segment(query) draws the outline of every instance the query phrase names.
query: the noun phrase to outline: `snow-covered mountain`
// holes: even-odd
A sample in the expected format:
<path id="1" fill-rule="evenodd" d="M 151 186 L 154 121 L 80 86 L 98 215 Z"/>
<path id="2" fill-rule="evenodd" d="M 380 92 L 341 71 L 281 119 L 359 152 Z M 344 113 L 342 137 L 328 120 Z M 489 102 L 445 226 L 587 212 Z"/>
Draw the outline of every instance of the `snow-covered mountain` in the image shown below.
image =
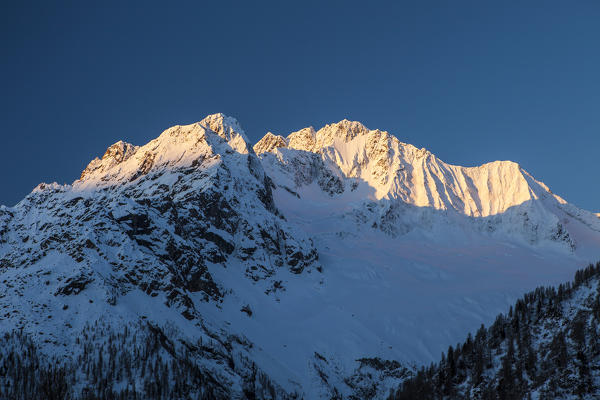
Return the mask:
<path id="1" fill-rule="evenodd" d="M 401 142 L 394 135 L 345 120 L 316 131 L 309 127 L 284 137 L 269 133 L 253 147 L 235 119 L 216 113 L 193 125 L 171 127 L 143 147 L 117 141 L 101 158 L 93 160 L 72 185 L 42 184 L 13 208 L 0 207 L 0 281 L 5 287 L 0 296 L 0 331 L 20 330 L 44 357 L 77 360 L 85 349 L 107 345 L 100 339 L 81 347 L 79 337 L 96 320 L 107 332 L 127 326 L 144 337 L 150 335 L 168 351 L 162 357 L 194 365 L 202 376 L 210 377 L 199 393 L 226 398 L 329 398 L 333 397 L 378 398 L 397 385 L 414 365 L 436 360 L 440 352 L 492 318 L 523 293 L 541 284 L 565 282 L 576 268 L 600 257 L 600 217 L 567 203 L 513 162 L 499 161 L 472 168 L 449 165 L 425 150 Z M 128 386 L 119 381 L 112 390 L 127 388 L 143 394 L 144 371 L 140 366 Z M 84 390 L 89 375 L 76 390 Z"/>
<path id="2" fill-rule="evenodd" d="M 518 234 L 533 244 L 547 240 L 561 242 L 573 248 L 577 245 L 564 226 L 563 213 L 575 213 L 594 230 L 600 230 L 600 221 L 594 214 L 575 209 L 512 161 L 497 161 L 477 167 L 466 168 L 445 163 L 429 152 L 401 142 L 394 136 L 386 132 L 368 129 L 360 123 L 345 120 L 335 124 L 327 125 L 318 131 L 308 128 L 292 133 L 286 138 L 269 133 L 254 146 L 254 150 L 263 157 L 270 175 L 286 188 L 304 187 L 314 182 L 325 192 L 338 199 L 337 204 L 342 204 L 358 216 L 367 218 L 369 223 L 393 234 L 424 227 L 405 213 L 409 209 L 421 218 L 435 214 L 468 216 L 481 228 L 490 232 L 500 230 L 504 233 Z M 357 200 L 368 207 L 356 207 Z M 400 220 L 409 223 L 397 225 Z"/>

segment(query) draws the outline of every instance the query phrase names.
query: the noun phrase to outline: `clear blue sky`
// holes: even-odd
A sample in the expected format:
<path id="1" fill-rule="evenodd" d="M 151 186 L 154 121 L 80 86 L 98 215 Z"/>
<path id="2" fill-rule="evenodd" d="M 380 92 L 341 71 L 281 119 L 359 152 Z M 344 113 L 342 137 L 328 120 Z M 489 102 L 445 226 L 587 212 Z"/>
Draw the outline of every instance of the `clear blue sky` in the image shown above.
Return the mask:
<path id="1" fill-rule="evenodd" d="M 210 113 L 221 112 L 237 117 L 252 140 L 257 141 L 267 130 L 282 134 L 310 125 L 317 127 L 346 118 L 395 133 L 400 140 L 425 147 L 447 162 L 469 166 L 499 159 L 514 160 L 570 202 L 593 211 L 600 211 L 599 161 L 600 157 L 600 2 L 594 1 L 518 1 L 310 2 L 135 2 L 22 2 L 4 3 L 0 15 L 0 42 L 2 47 L 0 123 L 0 204 L 13 205 L 40 182 L 71 183 L 93 157 L 100 156 L 109 145 L 121 139 L 142 145 L 173 124 L 195 122 Z"/>

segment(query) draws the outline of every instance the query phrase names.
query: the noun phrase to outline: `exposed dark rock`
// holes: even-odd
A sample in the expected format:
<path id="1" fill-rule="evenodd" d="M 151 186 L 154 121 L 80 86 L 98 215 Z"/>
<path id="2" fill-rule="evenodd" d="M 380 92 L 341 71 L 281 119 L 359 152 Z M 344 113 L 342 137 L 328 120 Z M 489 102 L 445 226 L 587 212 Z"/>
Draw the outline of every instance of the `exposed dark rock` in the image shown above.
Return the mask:
<path id="1" fill-rule="evenodd" d="M 89 277 L 84 275 L 80 275 L 80 276 L 69 278 L 65 281 L 65 285 L 61 286 L 55 293 L 55 295 L 69 295 L 73 294 L 77 295 L 87 287 L 87 285 L 93 281 L 93 279 Z"/>

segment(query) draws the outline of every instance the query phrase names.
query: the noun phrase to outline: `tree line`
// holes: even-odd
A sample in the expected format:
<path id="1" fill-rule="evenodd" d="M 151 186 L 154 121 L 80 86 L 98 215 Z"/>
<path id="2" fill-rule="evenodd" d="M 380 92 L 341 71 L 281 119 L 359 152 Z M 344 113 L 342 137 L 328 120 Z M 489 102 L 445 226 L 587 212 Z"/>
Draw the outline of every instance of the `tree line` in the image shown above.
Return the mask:
<path id="1" fill-rule="evenodd" d="M 588 399 L 597 398 L 600 361 L 600 261 L 576 272 L 574 280 L 556 287 L 540 287 L 526 294 L 510 307 L 508 313 L 498 315 L 494 323 L 487 328 L 482 325 L 474 336 L 470 333 L 464 342 L 448 348 L 442 355 L 439 363 L 423 367 L 389 396 L 389 400 L 420 399 L 467 399 L 504 400 L 536 398 L 543 399 L 567 398 Z"/>

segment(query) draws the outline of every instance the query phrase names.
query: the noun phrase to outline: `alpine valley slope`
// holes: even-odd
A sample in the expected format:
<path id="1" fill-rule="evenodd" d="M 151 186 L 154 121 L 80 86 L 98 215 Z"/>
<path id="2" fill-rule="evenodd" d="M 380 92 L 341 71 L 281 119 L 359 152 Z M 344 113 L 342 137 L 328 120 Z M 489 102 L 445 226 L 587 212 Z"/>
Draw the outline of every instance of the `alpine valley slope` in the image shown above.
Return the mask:
<path id="1" fill-rule="evenodd" d="M 0 208 L 0 282 L 7 287 L 0 294 L 0 331 L 23 330 L 45 356 L 76 360 L 83 351 L 77 338 L 97 320 L 108 329 L 147 329 L 159 335 L 167 356 L 176 359 L 184 353 L 213 382 L 200 394 L 226 398 L 344 397 L 381 398 L 404 377 L 412 366 L 437 360 L 440 353 L 509 307 L 519 296 L 537 286 L 567 281 L 575 270 L 600 257 L 600 217 L 567 203 L 513 162 L 499 161 L 472 168 L 448 165 L 427 151 L 399 141 L 394 135 L 345 120 L 319 129 L 307 128 L 284 137 L 269 133 L 252 148 L 236 120 L 216 113 L 195 124 L 170 128 L 141 148 L 122 142 L 110 146 L 102 158 L 92 161 L 73 185 L 41 184 L 14 208 Z M 131 390 L 143 393 L 140 375 Z M 117 392 L 125 386 L 119 380 L 112 389 Z"/>

